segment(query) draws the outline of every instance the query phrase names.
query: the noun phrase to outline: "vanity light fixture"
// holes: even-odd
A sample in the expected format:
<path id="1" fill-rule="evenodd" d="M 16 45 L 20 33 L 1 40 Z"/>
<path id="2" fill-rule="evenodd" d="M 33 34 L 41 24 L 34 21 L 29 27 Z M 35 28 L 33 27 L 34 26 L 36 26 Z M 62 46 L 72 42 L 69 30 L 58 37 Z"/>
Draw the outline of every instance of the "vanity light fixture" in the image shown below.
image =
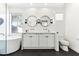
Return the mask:
<path id="1" fill-rule="evenodd" d="M 51 20 L 50 23 L 53 24 L 53 20 L 52 22 L 53 19 L 49 19 Z"/>
<path id="2" fill-rule="evenodd" d="M 25 19 L 25 24 L 27 24 L 27 19 Z"/>
<path id="3" fill-rule="evenodd" d="M 37 22 L 38 23 L 40 24 L 40 19 L 38 19 Z"/>

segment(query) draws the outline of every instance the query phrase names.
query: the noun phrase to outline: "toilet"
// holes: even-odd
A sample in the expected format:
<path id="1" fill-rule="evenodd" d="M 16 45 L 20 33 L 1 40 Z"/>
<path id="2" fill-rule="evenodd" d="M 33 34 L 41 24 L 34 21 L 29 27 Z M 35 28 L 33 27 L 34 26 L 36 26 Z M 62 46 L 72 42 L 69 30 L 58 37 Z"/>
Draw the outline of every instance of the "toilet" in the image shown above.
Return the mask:
<path id="1" fill-rule="evenodd" d="M 65 51 L 68 51 L 69 42 L 68 41 L 63 39 L 63 40 L 58 41 L 60 42 L 60 48 Z"/>
<path id="2" fill-rule="evenodd" d="M 68 51 L 69 41 L 65 40 L 64 37 L 65 36 L 59 35 L 59 44 L 61 49 L 65 51 Z"/>

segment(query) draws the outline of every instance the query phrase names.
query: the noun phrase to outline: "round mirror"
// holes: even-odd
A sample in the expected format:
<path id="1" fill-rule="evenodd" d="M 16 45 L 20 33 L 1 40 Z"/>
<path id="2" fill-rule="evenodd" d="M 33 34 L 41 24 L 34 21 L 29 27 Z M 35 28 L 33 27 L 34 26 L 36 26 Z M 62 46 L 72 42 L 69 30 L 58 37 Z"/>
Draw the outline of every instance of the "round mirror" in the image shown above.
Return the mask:
<path id="1" fill-rule="evenodd" d="M 27 24 L 30 26 L 34 27 L 36 25 L 37 21 L 37 17 L 33 16 L 29 16 L 27 19 Z"/>
<path id="2" fill-rule="evenodd" d="M 1 17 L 0 20 L 0 25 L 2 25 L 4 21 Z"/>
<path id="3" fill-rule="evenodd" d="M 51 21 L 49 17 L 47 16 L 42 16 L 40 20 L 41 20 L 41 25 L 45 27 L 47 27 L 50 23 Z"/>

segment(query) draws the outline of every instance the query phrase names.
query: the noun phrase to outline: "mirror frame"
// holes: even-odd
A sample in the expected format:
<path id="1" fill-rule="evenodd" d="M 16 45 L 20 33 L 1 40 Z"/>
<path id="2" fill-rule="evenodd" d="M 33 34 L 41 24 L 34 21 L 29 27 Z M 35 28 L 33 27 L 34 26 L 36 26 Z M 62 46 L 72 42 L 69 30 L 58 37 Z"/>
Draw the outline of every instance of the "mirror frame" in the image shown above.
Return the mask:
<path id="1" fill-rule="evenodd" d="M 26 19 L 25 20 L 26 22 L 24 23 L 26 23 L 31 27 L 35 27 L 37 23 L 38 20 L 36 16 L 31 15 L 31 16 L 30 16 Z M 29 25 L 28 20 L 30 17 L 32 17 L 36 18 L 36 24 L 33 26 Z"/>
<path id="2" fill-rule="evenodd" d="M 49 16 L 45 15 L 40 18 L 40 22 L 43 27 L 47 27 L 47 26 L 50 25 L 52 19 L 49 18 Z M 50 22 L 49 23 L 47 26 L 45 26 L 42 24 L 42 22 L 45 22 L 41 20 L 43 17 L 47 17 L 49 19 Z M 47 20 L 46 21 L 47 21 Z M 48 23 L 48 22 L 47 23 Z"/>

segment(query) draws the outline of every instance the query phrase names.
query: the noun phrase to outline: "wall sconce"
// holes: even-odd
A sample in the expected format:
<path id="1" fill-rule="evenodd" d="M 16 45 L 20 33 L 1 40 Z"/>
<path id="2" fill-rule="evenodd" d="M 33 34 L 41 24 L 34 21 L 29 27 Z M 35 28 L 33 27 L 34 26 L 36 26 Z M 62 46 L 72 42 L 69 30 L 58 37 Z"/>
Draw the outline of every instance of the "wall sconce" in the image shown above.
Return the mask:
<path id="1" fill-rule="evenodd" d="M 53 24 L 53 19 L 49 19 L 51 20 L 50 23 Z"/>
<path id="2" fill-rule="evenodd" d="M 25 24 L 27 24 L 27 19 L 25 19 Z"/>

